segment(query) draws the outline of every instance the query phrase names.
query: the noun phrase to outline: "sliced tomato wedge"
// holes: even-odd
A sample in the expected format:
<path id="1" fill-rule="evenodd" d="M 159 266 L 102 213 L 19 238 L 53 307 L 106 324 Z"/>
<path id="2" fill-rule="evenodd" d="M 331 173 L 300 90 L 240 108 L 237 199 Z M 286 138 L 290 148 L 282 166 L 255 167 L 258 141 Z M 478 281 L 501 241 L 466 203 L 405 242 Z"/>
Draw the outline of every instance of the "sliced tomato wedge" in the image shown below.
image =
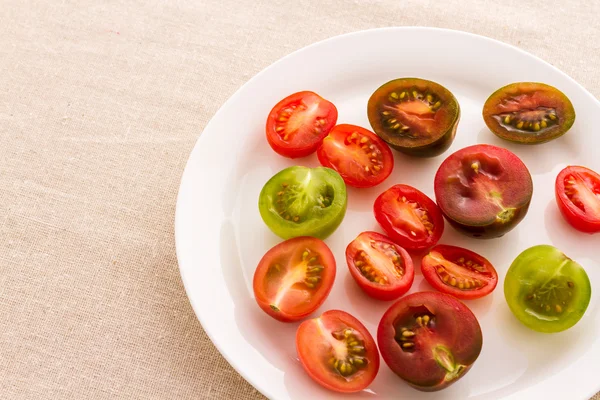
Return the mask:
<path id="1" fill-rule="evenodd" d="M 409 250 L 423 250 L 434 246 L 440 238 L 444 229 L 444 222 L 441 212 L 436 204 L 426 195 L 415 188 L 407 185 L 400 184 L 392 186 L 378 197 L 374 204 L 374 210 L 375 218 L 390 238 L 402 247 Z"/>
<path id="2" fill-rule="evenodd" d="M 460 299 L 473 299 L 482 297 L 492 292 L 497 285 L 498 277 L 496 270 L 488 260 L 480 255 L 467 249 L 455 246 L 445 245 L 437 245 L 422 259 L 421 266 L 423 277 L 437 290 L 454 296 Z"/>
<path id="3" fill-rule="evenodd" d="M 388 145 L 371 131 L 355 125 L 342 124 L 334 127 L 317 151 L 317 155 L 322 165 L 337 171 L 348 185 L 361 188 L 374 186 L 380 184 L 391 174 L 394 164 L 394 158 Z"/>
<path id="4" fill-rule="evenodd" d="M 358 392 L 368 387 L 375 378 L 378 372 L 380 363 L 379 353 L 373 337 L 362 323 L 351 315 L 343 311 L 331 310 L 324 313 L 319 317 L 305 321 L 299 326 L 296 337 L 296 345 L 299 358 L 305 370 L 313 380 L 328 389 L 344 393 Z"/>
<path id="5" fill-rule="evenodd" d="M 334 104 L 326 100 L 313 92 L 303 91 L 288 96 L 275 105 L 268 116 L 266 124 L 266 137 L 272 148 L 280 155 L 291 158 L 305 157 L 314 152 L 321 144 L 324 139 L 336 123 L 338 114 L 337 109 Z"/>
<path id="6" fill-rule="evenodd" d="M 266 253 L 259 263 L 254 275 L 253 286 L 256 301 L 263 311 L 278 320 L 285 322 L 297 321 L 311 314 L 325 301 L 331 290 L 336 274 L 336 265 L 334 257 L 327 245 L 322 240 L 312 237 L 297 237 L 283 242 L 275 246 Z"/>
<path id="7" fill-rule="evenodd" d="M 364 292 L 374 298 L 387 301 L 396 299 L 406 293 L 412 285 L 414 278 L 414 270 L 412 260 L 407 251 L 382 234 L 367 231 L 362 233 L 347 246 L 346 253 L 346 259 L 351 275 Z"/>
<path id="8" fill-rule="evenodd" d="M 555 185 L 555 193 L 558 206 L 562 214 L 569 224 L 580 231 L 590 233 L 600 232 L 600 175 L 592 170 L 581 166 L 568 166 L 558 174 Z"/>

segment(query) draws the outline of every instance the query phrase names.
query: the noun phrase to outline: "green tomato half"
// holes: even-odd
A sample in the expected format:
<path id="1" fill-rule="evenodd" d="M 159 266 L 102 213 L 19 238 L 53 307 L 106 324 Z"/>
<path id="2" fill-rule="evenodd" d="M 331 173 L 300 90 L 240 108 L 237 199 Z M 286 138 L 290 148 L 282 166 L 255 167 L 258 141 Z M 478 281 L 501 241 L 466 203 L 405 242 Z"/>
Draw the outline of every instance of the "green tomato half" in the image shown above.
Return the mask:
<path id="1" fill-rule="evenodd" d="M 284 239 L 302 236 L 311 236 L 323 239 L 333 233 L 344 218 L 347 206 L 347 193 L 344 181 L 336 171 L 323 167 L 311 168 L 299 166 L 293 166 L 276 173 L 264 186 L 259 197 L 259 211 L 264 222 L 273 232 Z"/>
<path id="2" fill-rule="evenodd" d="M 582 266 L 572 260 L 557 248 L 549 245 L 538 245 L 525 250 L 514 260 L 507 273 L 504 284 L 504 291 L 506 300 L 512 312 L 524 325 L 539 332 L 552 333 L 563 331 L 572 327 L 582 318 L 589 304 L 591 296 L 591 286 L 589 278 Z"/>

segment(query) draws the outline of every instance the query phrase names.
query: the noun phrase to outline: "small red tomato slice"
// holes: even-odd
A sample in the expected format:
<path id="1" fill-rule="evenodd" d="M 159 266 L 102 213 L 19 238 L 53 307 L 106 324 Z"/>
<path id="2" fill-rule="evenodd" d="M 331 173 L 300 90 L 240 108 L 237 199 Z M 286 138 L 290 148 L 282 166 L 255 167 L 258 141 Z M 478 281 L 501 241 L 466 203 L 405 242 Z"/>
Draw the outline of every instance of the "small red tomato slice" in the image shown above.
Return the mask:
<path id="1" fill-rule="evenodd" d="M 403 297 L 393 304 L 383 316 L 378 327 L 377 338 L 379 349 L 384 360 L 393 372 L 412 386 L 421 391 L 437 391 L 449 386 L 466 374 L 481 352 L 483 340 L 481 328 L 476 318 L 469 308 L 452 296 L 437 292 L 418 292 Z"/>
<path id="2" fill-rule="evenodd" d="M 348 185 L 361 188 L 374 186 L 380 184 L 391 174 L 394 164 L 394 158 L 388 145 L 371 131 L 355 125 L 342 124 L 334 127 L 317 151 L 317 155 L 322 165 L 337 171 Z"/>
<path id="3" fill-rule="evenodd" d="M 422 250 L 434 246 L 440 238 L 444 229 L 444 223 L 442 215 L 438 207 L 428 196 L 411 186 L 399 184 L 393 186 L 378 197 L 374 204 L 374 213 L 377 221 L 392 240 L 404 248 L 410 250 Z"/>
<path id="4" fill-rule="evenodd" d="M 437 290 L 454 296 L 460 299 L 473 299 L 482 297 L 490 293 L 495 289 L 498 279 L 497 273 L 493 266 L 488 260 L 476 253 L 464 248 L 447 245 L 437 245 L 422 259 L 421 270 L 426 280 Z"/>
<path id="5" fill-rule="evenodd" d="M 338 114 L 337 110 L 333 103 L 326 100 L 315 93 L 308 91 L 303 91 L 288 96 L 275 105 L 268 116 L 266 124 L 266 133 L 267 139 L 272 148 L 280 155 L 291 158 L 304 157 L 314 152 L 320 145 L 325 137 L 336 123 Z"/>
<path id="6" fill-rule="evenodd" d="M 347 246 L 346 253 L 346 259 L 351 275 L 364 292 L 374 298 L 387 301 L 396 299 L 407 292 L 412 285 L 414 278 L 414 270 L 411 257 L 404 249 L 382 234 L 367 231 L 362 233 Z"/>
<path id="7" fill-rule="evenodd" d="M 592 170 L 581 166 L 568 166 L 558 174 L 555 185 L 555 193 L 558 206 L 565 219 L 575 228 L 581 231 L 589 233 L 600 232 L 600 175 Z"/>
<path id="8" fill-rule="evenodd" d="M 363 324 L 353 316 L 343 311 L 331 310 L 324 313 L 319 317 L 305 321 L 299 326 L 296 337 L 296 344 L 298 356 L 305 370 L 313 380 L 328 389 L 344 393 L 358 392 L 369 386 L 378 373 L 380 361 L 379 354 L 374 339 Z"/>
<path id="9" fill-rule="evenodd" d="M 254 275 L 253 286 L 256 301 L 262 310 L 274 318 L 284 322 L 297 321 L 311 314 L 325 301 L 331 290 L 336 274 L 336 265 L 334 257 L 327 245 L 322 240 L 312 237 L 297 237 L 285 241 L 271 248 L 263 257 L 259 263 Z"/>

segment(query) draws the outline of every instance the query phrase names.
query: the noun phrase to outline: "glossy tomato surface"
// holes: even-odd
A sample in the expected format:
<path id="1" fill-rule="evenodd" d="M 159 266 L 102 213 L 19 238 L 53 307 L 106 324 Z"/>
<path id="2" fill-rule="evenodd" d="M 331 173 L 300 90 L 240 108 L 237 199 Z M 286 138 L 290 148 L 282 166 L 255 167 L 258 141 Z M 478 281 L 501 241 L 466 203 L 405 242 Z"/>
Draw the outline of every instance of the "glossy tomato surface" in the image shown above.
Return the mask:
<path id="1" fill-rule="evenodd" d="M 453 296 L 437 292 L 418 292 L 401 298 L 389 308 L 383 316 L 378 327 L 377 340 L 382 357 L 391 370 L 416 389 L 424 391 L 435 391 L 440 390 L 456 382 L 469 370 L 480 354 L 483 341 L 481 329 L 475 316 L 467 307 Z"/>
<path id="2" fill-rule="evenodd" d="M 600 175 L 594 171 L 581 166 L 568 166 L 558 174 L 555 185 L 555 195 L 558 206 L 564 218 L 575 228 L 583 232 L 592 233 L 600 232 Z"/>
<path id="3" fill-rule="evenodd" d="M 336 123 L 338 114 L 337 109 L 334 104 L 326 100 L 313 92 L 303 91 L 288 96 L 275 105 L 268 116 L 266 124 L 266 136 L 269 144 L 280 155 L 291 158 L 304 157 L 314 152 L 320 145 L 322 141 Z"/>
<path id="4" fill-rule="evenodd" d="M 370 187 L 380 184 L 391 174 L 394 164 L 394 159 L 391 151 L 387 144 L 371 131 L 355 125 L 343 124 L 334 127 L 317 151 L 318 158 L 322 165 L 336 170 L 348 185 L 356 187 Z"/>
<path id="5" fill-rule="evenodd" d="M 482 297 L 492 292 L 497 285 L 498 277 L 496 270 L 488 260 L 480 255 L 467 249 L 455 246 L 445 245 L 437 245 L 422 259 L 421 266 L 422 273 L 431 286 L 440 291 L 454 296 L 460 299 L 473 299 Z"/>
<path id="6" fill-rule="evenodd" d="M 367 109 L 369 121 L 375 133 L 390 145 L 394 149 L 413 156 L 430 157 L 438 155 L 448 149 L 454 139 L 460 117 L 460 108 L 457 100 L 450 91 L 438 83 L 418 78 L 400 78 L 388 82 L 377 89 L 369 99 Z"/>
<path id="7" fill-rule="evenodd" d="M 414 270 L 411 257 L 404 249 L 382 234 L 367 231 L 362 233 L 346 247 L 346 259 L 349 270 L 353 278 L 365 293 L 374 298 L 387 301 L 393 300 L 406 293 L 412 285 L 414 278 Z"/>
<path id="8" fill-rule="evenodd" d="M 381 194 L 374 203 L 374 212 L 376 220 L 391 239 L 402 247 L 408 250 L 421 250 L 429 248 L 436 244 L 444 231 L 444 223 L 442 215 L 437 205 L 426 195 L 415 188 L 407 185 L 399 184 L 393 186 Z"/>
<path id="9" fill-rule="evenodd" d="M 530 204 L 533 192 L 533 182 L 529 171 L 523 162 L 513 153 L 506 149 L 491 145 L 481 144 L 464 148 L 450 155 L 440 166 L 435 176 L 434 187 L 437 204 L 450 224 L 459 231 L 469 236 L 483 238 L 492 238 L 501 236 L 513 229 L 525 216 Z"/>
<path id="10" fill-rule="evenodd" d="M 529 82 L 516 82 L 503 87 L 494 92 L 486 101 L 483 108 L 483 119 L 491 131 L 500 138 L 520 143 L 529 144 L 543 143 L 559 137 L 566 133 L 572 126 L 575 120 L 575 111 L 571 102 L 566 95 L 556 88 L 543 83 Z"/>
<path id="11" fill-rule="evenodd" d="M 568 257 L 561 251 L 553 246 L 545 245 L 538 245 L 525 250 L 513 261 L 506 275 L 504 286 L 505 298 L 513 314 L 526 326 L 536 331 L 548 333 L 561 332 L 574 326 L 583 316 L 589 304 L 591 296 L 591 285 L 587 274 L 582 266 Z"/>
<path id="12" fill-rule="evenodd" d="M 261 259 L 254 274 L 253 287 L 255 298 L 261 309 L 274 318 L 285 322 L 296 321 L 310 315 L 325 301 L 331 290 L 336 274 L 336 265 L 334 257 L 327 245 L 319 239 L 311 237 L 297 237 L 283 242 L 270 249 Z"/>
<path id="13" fill-rule="evenodd" d="M 300 236 L 312 236 L 324 239 L 336 230 L 342 221 L 345 215 L 347 204 L 347 195 L 345 183 L 339 174 L 331 169 L 323 167 L 311 168 L 299 166 L 295 166 L 284 169 L 273 176 L 263 187 L 259 196 L 259 211 L 264 222 L 274 233 L 285 239 Z"/>
<path id="14" fill-rule="evenodd" d="M 351 315 L 343 311 L 331 310 L 324 313 L 319 317 L 305 321 L 299 326 L 296 337 L 296 345 L 299 358 L 305 370 L 313 380 L 330 390 L 346 393 L 357 392 L 367 388 L 375 378 L 378 372 L 380 363 L 378 350 L 373 338 L 363 324 Z"/>

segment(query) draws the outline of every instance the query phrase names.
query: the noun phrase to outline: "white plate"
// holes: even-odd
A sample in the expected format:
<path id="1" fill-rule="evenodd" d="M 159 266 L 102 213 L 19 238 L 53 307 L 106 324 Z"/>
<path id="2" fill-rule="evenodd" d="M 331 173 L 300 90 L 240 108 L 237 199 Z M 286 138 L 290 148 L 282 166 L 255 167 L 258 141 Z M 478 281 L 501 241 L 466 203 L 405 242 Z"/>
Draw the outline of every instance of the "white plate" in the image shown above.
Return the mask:
<path id="1" fill-rule="evenodd" d="M 353 398 L 468 399 L 587 399 L 600 389 L 600 320 L 599 316 L 600 264 L 597 250 L 600 237 L 577 233 L 564 222 L 556 207 L 553 191 L 556 174 L 567 164 L 581 164 L 600 171 L 598 123 L 600 103 L 574 80 L 545 62 L 514 47 L 486 38 L 461 32 L 427 28 L 389 28 L 354 33 L 319 42 L 279 60 L 246 83 L 221 108 L 205 128 L 190 157 L 182 179 L 176 210 L 176 241 L 178 261 L 189 299 L 205 331 L 230 364 L 269 399 L 343 398 L 313 383 L 298 362 L 294 341 L 297 324 L 280 323 L 265 315 L 254 302 L 252 288 L 253 271 L 264 252 L 280 241 L 262 222 L 256 204 L 262 185 L 281 168 L 298 164 L 318 166 L 316 155 L 295 161 L 278 156 L 265 141 L 264 125 L 268 112 L 280 99 L 296 91 L 313 90 L 334 103 L 339 111 L 338 123 L 350 123 L 370 128 L 366 113 L 367 100 L 376 87 L 396 77 L 416 76 L 439 82 L 453 92 L 460 102 L 462 113 L 457 136 L 450 150 L 437 158 L 417 159 L 397 154 L 394 173 L 379 187 L 365 190 L 349 189 L 348 213 L 339 228 L 327 241 L 338 261 L 338 274 L 331 295 L 315 315 L 329 309 L 342 309 L 359 318 L 374 335 L 379 318 L 391 303 L 372 301 L 359 290 L 347 271 L 344 255 L 345 246 L 363 230 L 379 230 L 371 211 L 375 196 L 395 183 L 412 184 L 433 198 L 433 175 L 445 156 L 469 144 L 488 143 L 504 146 L 520 156 L 534 176 L 534 197 L 527 217 L 517 228 L 500 239 L 481 241 L 458 235 L 448 224 L 441 242 L 467 247 L 489 258 L 497 269 L 501 280 L 492 296 L 466 303 L 478 317 L 485 337 L 482 353 L 469 374 L 448 389 L 435 393 L 421 393 L 411 388 L 393 374 L 383 362 L 374 384 Z M 585 267 L 596 290 L 584 318 L 568 332 L 550 335 L 537 333 L 522 326 L 511 314 L 503 297 L 503 278 L 510 263 L 524 248 L 543 243 L 554 244 Z M 578 115 L 572 130 L 561 138 L 539 146 L 514 145 L 496 138 L 486 127 L 480 114 L 484 101 L 497 88 L 515 81 L 542 81 L 560 88 L 572 101 Z M 429 289 L 416 264 L 416 278 L 411 292 Z"/>

